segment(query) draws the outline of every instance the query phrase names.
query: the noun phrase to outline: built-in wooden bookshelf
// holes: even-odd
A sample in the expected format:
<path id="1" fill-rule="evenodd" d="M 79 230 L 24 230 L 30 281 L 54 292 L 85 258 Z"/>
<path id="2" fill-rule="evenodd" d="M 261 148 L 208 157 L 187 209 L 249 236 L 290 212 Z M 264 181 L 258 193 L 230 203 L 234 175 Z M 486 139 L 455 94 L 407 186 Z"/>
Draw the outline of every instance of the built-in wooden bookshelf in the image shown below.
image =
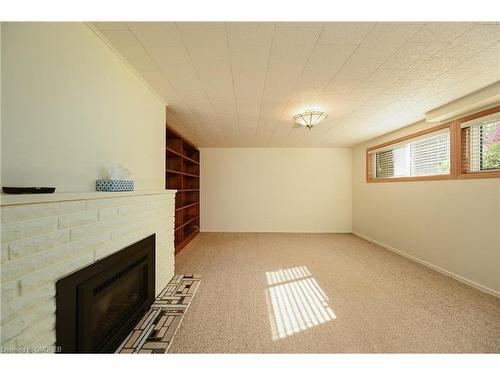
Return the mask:
<path id="1" fill-rule="evenodd" d="M 192 144 L 167 126 L 166 131 L 166 189 L 176 189 L 177 193 L 175 199 L 175 252 L 176 254 L 190 242 L 199 232 L 200 218 L 200 192 L 199 175 L 200 167 L 199 150 Z"/>

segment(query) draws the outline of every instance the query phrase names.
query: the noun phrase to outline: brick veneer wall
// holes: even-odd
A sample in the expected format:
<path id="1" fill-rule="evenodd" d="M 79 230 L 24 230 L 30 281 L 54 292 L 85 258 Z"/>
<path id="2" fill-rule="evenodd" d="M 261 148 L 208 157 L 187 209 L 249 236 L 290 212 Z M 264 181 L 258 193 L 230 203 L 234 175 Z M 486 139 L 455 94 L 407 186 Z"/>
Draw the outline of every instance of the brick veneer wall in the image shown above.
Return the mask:
<path id="1" fill-rule="evenodd" d="M 161 291 L 174 274 L 174 193 L 167 193 L 81 200 L 1 206 L 1 305 L 0 324 L 1 344 L 4 348 L 16 348 L 55 345 L 55 282 L 62 277 L 88 265 L 156 232 L 156 294 Z"/>

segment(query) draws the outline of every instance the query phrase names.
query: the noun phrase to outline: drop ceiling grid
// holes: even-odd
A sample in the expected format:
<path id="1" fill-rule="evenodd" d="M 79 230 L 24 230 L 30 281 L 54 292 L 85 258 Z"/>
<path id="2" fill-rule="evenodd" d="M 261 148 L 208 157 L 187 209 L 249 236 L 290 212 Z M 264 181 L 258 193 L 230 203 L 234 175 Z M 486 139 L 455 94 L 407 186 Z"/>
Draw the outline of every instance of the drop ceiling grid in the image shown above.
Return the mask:
<path id="1" fill-rule="evenodd" d="M 335 81 L 346 65 L 350 61 L 361 46 L 363 42 L 376 26 L 376 24 L 368 24 L 364 30 L 364 34 L 354 33 L 357 42 L 345 57 L 345 58 L 337 69 L 335 69 L 326 82 L 322 83 L 314 98 L 310 101 L 313 103 L 317 102 L 322 103 L 324 108 L 320 108 L 331 115 L 329 117 L 322 125 L 328 127 L 332 126 L 334 117 L 332 115 L 332 106 L 330 105 L 328 100 L 318 100 L 318 99 L 332 82 Z M 297 142 L 312 138 L 313 133 L 304 131 L 306 129 L 298 129 L 303 131 L 292 131 L 290 128 L 281 142 L 282 145 L 287 143 L 292 144 L 296 144 Z M 351 29 L 350 24 L 344 24 L 344 31 L 346 28 Z M 339 41 L 339 39 L 331 39 L 330 42 Z M 326 46 L 329 47 L 336 46 L 336 44 L 330 44 Z M 324 47 L 324 45 L 320 43 L 320 47 Z M 314 68 L 319 69 L 322 67 L 315 67 Z M 335 48 L 336 52 L 337 48 Z"/>
<path id="2" fill-rule="evenodd" d="M 175 107 L 184 106 L 179 96 L 165 78 L 163 74 L 151 57 L 137 39 L 125 22 L 116 24 L 112 23 L 97 23 L 97 26 L 101 27 L 100 31 L 113 45 L 123 56 L 163 98 L 169 98 L 169 104 Z M 183 132 L 195 142 L 201 141 L 195 134 L 190 126 L 191 121 L 186 121 L 183 127 L 176 129 Z"/>
<path id="3" fill-rule="evenodd" d="M 309 28 L 299 32 L 290 27 L 286 28 L 277 26 L 273 42 L 273 46 L 268 64 L 267 72 L 266 85 L 261 103 L 262 107 L 258 126 L 259 132 L 257 133 L 253 144 L 262 147 L 267 146 L 270 142 L 275 126 L 280 126 L 275 123 L 281 121 L 284 110 L 291 94 L 297 85 L 298 78 L 305 67 L 311 43 L 316 39 L 319 30 L 313 28 Z M 290 125 L 290 119 L 287 119 L 285 125 Z"/>
<path id="4" fill-rule="evenodd" d="M 491 76 L 496 75 L 498 80 L 500 79 L 500 75 L 498 72 L 498 68 L 495 68 L 485 71 L 471 77 L 455 84 L 456 91 L 452 91 L 448 88 L 443 90 L 438 94 L 429 99 L 426 99 L 426 103 L 423 108 L 435 108 L 444 103 L 450 102 L 462 96 L 461 93 L 465 90 L 472 92 L 491 84 Z M 352 144 L 357 144 L 365 141 L 367 136 L 371 139 L 381 135 L 376 123 L 374 125 L 365 127 L 362 133 L 358 130 L 355 134 L 350 137 Z M 395 117 L 395 115 L 400 115 L 401 109 L 394 109 L 389 113 L 384 113 L 379 116 L 379 121 L 383 121 L 391 131 L 398 130 L 401 117 Z M 414 123 L 422 119 L 421 116 L 416 116 L 408 117 L 406 120 L 408 124 Z M 417 106 L 423 107 L 422 106 L 417 102 Z"/>
<path id="5" fill-rule="evenodd" d="M 166 121 L 169 127 L 174 130 L 183 135 L 185 139 L 192 143 L 196 145 L 200 143 L 200 139 L 195 136 L 192 132 L 190 128 L 185 128 L 185 121 L 179 120 L 167 107 L 167 112 Z"/>
<path id="6" fill-rule="evenodd" d="M 258 115 L 253 136 L 252 145 L 256 145 L 256 139 L 262 117 L 263 108 L 264 94 L 266 90 L 268 83 L 269 72 L 269 68 L 271 56 L 273 50 L 274 40 L 276 32 L 276 23 L 273 23 L 273 30 L 266 63 L 266 67 L 264 79 L 264 84 L 262 88 L 262 91 L 260 95 L 260 102 Z"/>
<path id="7" fill-rule="evenodd" d="M 339 126 L 339 127 L 334 130 L 338 130 L 336 131 L 344 130 L 343 136 L 344 135 L 347 139 L 345 140 L 349 141 L 349 139 L 348 139 L 352 132 L 350 129 L 353 129 L 353 131 L 358 132 L 356 131 L 354 126 L 352 126 L 355 121 L 362 121 L 369 122 L 365 120 L 363 120 L 365 113 L 362 108 L 358 110 L 356 119 L 349 121 L 348 117 L 344 123 L 344 127 Z M 472 29 L 473 24 L 468 24 L 466 25 L 461 25 L 464 26 L 464 27 L 461 34 L 457 36 L 456 36 L 455 40 L 461 38 L 464 34 L 465 36 L 467 32 Z M 422 118 L 423 114 L 422 113 L 418 116 L 414 116 L 411 118 L 416 120 L 414 121 L 417 121 Z M 377 135 L 379 135 L 386 132 L 390 130 L 394 130 L 393 126 L 391 126 L 386 129 Z M 401 94 L 401 91 L 397 91 L 392 94 L 392 96 L 397 97 Z M 402 86 L 405 88 L 409 91 L 408 84 Z M 400 123 L 405 123 L 407 120 L 399 122 L 399 127 L 401 127 Z M 488 83 L 492 83 L 495 81 L 494 78 Z M 446 103 L 447 102 L 441 102 L 439 105 Z M 465 91 L 467 92 L 471 92 L 476 90 L 472 90 L 470 91 Z M 425 111 L 431 108 L 433 107 L 428 107 Z M 324 137 L 324 134 L 319 135 Z M 460 95 L 459 96 L 463 96 L 463 93 Z M 479 87 L 475 89 L 478 89 L 482 87 Z M 385 95 L 388 92 L 384 92 Z M 332 136 L 333 139 L 333 133 L 331 136 Z M 429 25 L 433 26 L 433 24 Z M 330 144 L 332 143 L 328 143 L 326 144 Z M 455 60 L 458 61 L 460 60 Z"/>
<path id="8" fill-rule="evenodd" d="M 169 77 L 169 81 L 171 85 L 182 99 L 188 111 L 182 111 L 183 115 L 189 111 L 189 116 L 197 122 L 193 127 L 197 132 L 202 144 L 216 145 L 220 140 L 220 135 L 215 125 L 217 121 L 200 84 L 196 71 L 192 64 L 179 32 L 174 23 L 152 23 L 143 22 L 139 23 L 128 23 L 130 28 L 145 50 L 157 64 L 165 77 Z"/>
<path id="9" fill-rule="evenodd" d="M 363 103 L 358 108 L 354 107 L 346 117 L 342 121 L 347 122 L 353 114 L 357 119 L 365 117 L 368 114 L 374 112 L 385 104 L 395 101 L 401 94 L 400 92 L 388 93 L 387 88 L 417 66 L 428 58 L 435 47 L 443 47 L 442 44 L 436 46 L 433 42 L 433 47 L 430 51 L 425 48 L 418 48 L 416 57 L 410 58 L 410 61 L 399 61 L 401 57 L 406 55 L 408 49 L 412 50 L 415 46 L 412 41 L 404 44 L 390 57 L 365 81 L 359 84 L 353 91 L 357 90 L 362 92 L 364 86 L 380 74 L 385 78 L 384 81 L 379 80 L 380 84 L 374 86 L 371 90 L 369 88 L 365 93 L 366 95 L 362 98 Z M 325 134 L 333 127 L 327 127 L 322 131 L 316 133 L 316 137 L 325 137 Z M 343 124 L 336 124 L 335 129 L 340 129 Z M 419 46 L 427 46 L 429 45 L 423 44 Z M 395 69 L 397 65 L 400 69 Z"/>
<path id="10" fill-rule="evenodd" d="M 287 49 L 287 43 L 290 51 L 296 51 L 300 52 L 301 62 L 300 67 L 293 82 L 290 92 L 286 94 L 286 98 L 276 112 L 276 117 L 273 118 L 274 126 L 271 126 L 271 130 L 265 145 L 269 147 L 276 144 L 275 139 L 277 129 L 279 133 L 283 128 L 290 132 L 291 120 L 289 116 L 286 112 L 291 100 L 299 85 L 300 79 L 304 73 L 304 71 L 311 58 L 313 52 L 320 39 L 324 29 L 324 23 L 317 23 L 303 24 L 304 27 L 298 27 L 291 23 L 279 24 L 278 25 L 277 43 L 283 51 Z"/>
<path id="11" fill-rule="evenodd" d="M 435 102 L 431 104 L 435 107 L 439 106 L 439 103 L 444 101 L 449 102 L 457 99 L 461 97 L 461 93 L 465 90 L 471 92 L 476 91 L 490 84 L 492 77 L 495 77 L 496 81 L 500 81 L 500 72 L 498 67 L 500 66 L 500 59 L 496 66 L 489 69 L 472 75 L 466 79 L 460 81 L 453 85 L 449 88 L 445 90 L 440 91 L 438 95 L 436 95 Z"/>
<path id="12" fill-rule="evenodd" d="M 142 42 L 138 35 L 141 33 L 141 27 L 149 27 L 152 25 L 148 23 L 135 23 L 127 25 L 134 38 L 141 47 L 145 54 L 153 63 L 161 74 L 167 84 L 175 94 L 168 97 L 167 118 L 172 118 L 172 108 L 176 108 L 176 112 L 178 113 L 178 117 L 177 125 L 173 127 L 187 137 L 191 134 L 190 139 L 195 143 L 207 142 L 206 135 L 203 128 L 199 128 L 200 120 L 194 116 L 192 109 L 167 77 L 169 77 L 163 70 L 161 66 L 152 54 L 152 50 L 145 47 L 143 38 Z M 168 27 L 170 26 L 159 23 L 154 23 L 155 31 L 158 32 L 160 28 Z M 190 131 L 186 134 L 179 126 L 181 123 L 185 129 L 187 127 Z M 157 83 L 160 91 L 163 89 L 163 85 Z M 180 113 L 178 112 L 185 107 L 185 110 Z"/>
<path id="13" fill-rule="evenodd" d="M 162 66 L 157 57 L 153 55 L 154 49 L 145 47 L 145 43 L 148 43 L 149 38 L 139 38 L 143 30 L 152 26 L 156 28 L 153 30 L 157 32 L 166 27 L 171 27 L 171 26 L 158 23 L 148 24 L 150 23 L 129 23 L 127 25 L 134 38 L 140 45 L 146 56 L 152 61 L 166 81 L 168 85 L 176 94 L 168 97 L 167 118 L 171 118 L 173 114 L 170 113 L 174 107 L 178 115 L 178 124 L 181 124 L 189 129 L 189 133 L 195 134 L 189 138 L 195 143 L 201 143 L 210 142 L 203 127 L 200 127 L 200 119 L 195 116 L 191 106 L 187 103 L 178 90 L 172 83 L 170 75 L 166 74 Z M 183 130 L 177 126 L 173 128 L 181 132 Z M 159 87 L 160 92 L 163 87 L 157 83 L 155 84 Z M 173 33 L 168 34 L 173 35 Z"/>
<path id="14" fill-rule="evenodd" d="M 300 91 L 295 93 L 286 110 L 286 114 L 295 114 L 301 109 L 308 109 L 308 103 L 321 103 L 321 109 L 330 115 L 322 125 L 328 126 L 334 122 L 334 114 L 338 113 L 338 107 L 333 108 L 330 104 L 329 100 L 320 99 L 324 89 L 335 76 L 339 72 L 359 45 L 344 44 L 340 45 L 332 44 L 327 45 L 322 45 L 314 50 L 312 57 L 303 74 L 299 82 Z M 281 144 L 293 144 L 304 137 L 306 133 L 289 127 L 288 131 Z M 335 49 L 336 53 L 334 58 L 330 57 L 331 52 L 328 48 Z M 309 107 L 316 107 L 313 105 Z"/>
<path id="15" fill-rule="evenodd" d="M 238 144 L 240 136 L 238 126 L 238 120 L 234 95 L 233 84 L 233 78 L 231 72 L 225 25 L 221 23 L 214 24 L 211 32 L 196 33 L 196 29 L 192 27 L 185 27 L 185 24 L 178 23 L 178 27 L 184 31 L 184 41 L 187 49 L 191 55 L 193 65 L 198 72 L 200 80 L 226 137 L 231 144 Z"/>
<path id="16" fill-rule="evenodd" d="M 353 59 L 357 59 L 358 65 L 354 64 L 349 65 L 351 72 L 348 71 L 348 78 L 347 80 L 352 87 L 351 92 L 356 86 L 353 77 L 362 82 L 361 72 L 371 72 L 366 67 L 366 63 L 362 63 L 368 61 L 372 62 L 376 70 L 381 64 L 376 61 L 373 63 L 374 59 L 370 59 L 362 55 L 360 57 L 354 54 L 348 58 L 349 63 Z M 359 54 L 359 50 L 366 54 L 366 52 L 370 53 L 371 48 L 364 48 L 363 42 L 368 38 L 375 39 L 384 39 L 388 32 L 394 35 L 394 28 L 395 24 L 379 24 L 368 29 L 366 34 L 359 39 L 361 45 L 353 51 Z M 280 142 L 288 146 L 293 146 L 307 136 L 312 134 L 308 132 L 300 132 L 288 130 L 285 134 L 284 139 Z M 392 37 L 386 45 L 388 46 L 388 51 L 392 51 L 400 46 L 408 37 L 405 32 L 403 36 L 395 32 L 400 37 Z M 402 26 L 408 30 L 410 35 L 420 28 L 425 24 L 410 24 Z M 337 80 L 340 75 L 336 72 L 326 85 L 323 83 L 319 92 L 323 91 L 327 87 Z M 385 60 L 388 55 L 379 52 L 380 57 Z M 328 127 L 328 121 L 324 125 L 323 129 Z"/>
<path id="17" fill-rule="evenodd" d="M 194 135 L 198 146 L 303 147 L 348 146 L 420 120 L 426 111 L 500 80 L 498 69 L 500 52 L 500 23 L 475 23 L 466 22 L 444 23 L 244 23 L 132 23 L 95 23 L 112 43 L 170 104 L 166 115 L 177 126 Z M 309 105 L 322 105 L 329 114 L 329 118 L 317 128 L 310 131 L 291 128 L 291 115 L 298 109 Z M 137 39 L 136 44 L 124 33 L 130 33 Z"/>
<path id="18" fill-rule="evenodd" d="M 398 107 L 392 111 L 396 113 L 411 105 L 418 109 L 423 113 L 430 109 L 455 100 L 463 96 L 463 92 L 474 92 L 494 82 L 500 80 L 500 72 L 498 68 L 500 65 L 500 55 L 499 44 L 495 42 L 495 45 L 490 46 L 478 54 L 470 56 L 456 66 L 423 85 L 419 88 L 419 92 L 407 96 L 401 99 Z M 473 66 L 475 68 L 470 70 L 466 69 L 460 71 L 460 66 L 468 64 L 469 60 L 473 61 Z M 480 64 L 480 60 L 490 62 L 485 66 Z M 393 131 L 397 126 L 397 120 L 391 127 Z M 380 114 L 378 121 L 382 121 L 382 114 Z M 491 68 L 497 67 L 497 69 L 489 70 Z M 433 95 L 427 95 L 430 91 Z M 446 77 L 451 74 L 452 78 Z M 486 53 L 481 57 L 482 52 Z M 481 81 L 477 78 L 481 76 Z M 458 74 L 454 75 L 456 70 Z M 422 119 L 421 117 L 414 121 Z M 481 69 L 476 68 L 481 66 Z"/>
<path id="19" fill-rule="evenodd" d="M 422 23 L 418 24 L 404 24 L 406 25 L 381 23 L 373 26 L 364 37 L 337 74 L 336 73 L 321 91 L 328 93 L 337 91 L 342 92 L 346 91 L 351 93 L 373 74 L 403 47 L 409 38 L 426 26 Z M 308 138 L 314 142 L 314 138 L 322 137 L 333 125 L 330 120 L 330 124 L 326 123 L 319 131 L 313 133 L 305 131 L 300 132 L 295 132 L 295 136 L 290 139 L 287 136 L 281 143 L 288 142 L 287 146 L 296 146 L 298 142 L 306 143 L 303 138 Z M 385 47 L 380 49 L 374 55 L 372 45 L 375 41 L 386 40 Z M 403 28 L 402 33 L 396 32 L 395 27 Z M 371 71 L 366 62 L 367 60 L 371 66 Z M 356 107 L 353 107 L 350 112 L 354 111 Z M 391 34 L 390 38 L 386 37 Z M 355 63 L 351 63 L 354 59 Z"/>
<path id="20" fill-rule="evenodd" d="M 175 23 L 176 27 L 195 73 L 206 99 L 215 118 L 219 131 L 220 137 L 224 139 L 219 141 L 218 145 L 225 146 L 238 141 L 239 137 L 239 133 L 233 131 L 233 127 L 226 120 L 225 114 L 221 114 L 213 104 L 213 100 L 217 100 L 217 93 L 226 92 L 230 87 L 231 77 L 227 75 L 225 80 L 221 76 L 224 72 L 220 67 L 228 64 L 227 53 L 227 46 L 225 42 L 225 29 L 220 27 L 212 27 L 204 31 L 202 35 L 195 35 L 194 39 L 190 28 L 184 28 L 183 24 Z M 206 54 L 215 51 L 215 58 L 205 59 Z M 207 82 L 212 75 L 216 76 L 215 82 L 211 81 Z M 206 70 L 212 72 L 217 71 L 218 74 L 206 74 Z M 231 119 L 235 120 L 234 113 Z M 214 83 L 218 86 L 214 89 Z M 229 98 L 223 98 L 227 101 Z M 200 63 L 201 60 L 205 64 Z"/>
<path id="21" fill-rule="evenodd" d="M 425 24 L 411 24 L 412 28 L 406 30 L 408 31 L 402 34 L 402 38 L 393 38 L 391 48 L 387 51 L 392 51 L 395 53 L 382 56 L 386 57 L 384 61 L 376 65 L 376 66 L 366 80 L 358 80 L 355 85 L 352 85 L 348 95 L 351 95 L 359 101 L 366 102 L 370 97 L 374 97 L 386 86 L 378 85 L 369 86 L 365 83 L 371 81 L 379 72 L 383 71 L 382 68 L 387 66 L 388 62 L 395 59 L 399 55 L 403 54 L 405 47 L 408 47 L 408 38 L 413 34 L 423 29 Z M 322 126 L 320 130 L 316 132 L 307 132 L 301 137 L 296 139 L 295 142 L 289 142 L 288 146 L 297 146 L 298 141 L 302 146 L 311 146 L 319 143 L 323 144 L 324 134 L 329 130 L 336 127 L 338 124 L 334 122 L 324 127 Z M 345 116 L 348 116 L 353 113 L 357 112 L 359 104 L 351 106 L 350 110 L 345 111 Z M 382 37 L 380 35 L 373 37 L 378 40 L 383 37 L 383 32 L 387 33 L 387 30 L 382 30 Z M 382 26 L 387 26 L 386 24 L 382 24 Z M 394 74 L 393 70 L 389 71 Z M 388 30 L 392 32 L 394 30 Z"/>
<path id="22" fill-rule="evenodd" d="M 449 22 L 445 23 L 427 23 L 425 27 L 418 32 L 410 38 L 409 42 L 414 43 L 447 43 L 451 42 L 457 38 L 457 35 L 461 35 L 475 24 L 471 22 Z"/>
<path id="23" fill-rule="evenodd" d="M 236 146 L 240 146 L 241 142 L 241 130 L 239 122 L 240 114 L 239 116 L 238 105 L 236 98 L 236 91 L 235 86 L 234 75 L 231 58 L 231 54 L 229 52 L 229 40 L 227 28 L 227 25 L 224 26 L 225 30 L 225 36 L 227 51 L 226 55 L 228 56 L 229 62 L 229 67 L 231 78 L 232 95 L 233 95 L 234 108 L 236 116 L 236 124 L 238 131 L 238 142 L 234 145 Z"/>
<path id="24" fill-rule="evenodd" d="M 226 27 L 228 35 L 228 45 L 235 87 L 235 93 L 236 103 L 238 110 L 240 133 L 241 137 L 240 141 L 242 146 L 248 146 L 253 139 L 259 118 L 267 74 L 269 66 L 269 59 L 270 51 L 274 36 L 274 24 L 260 24 L 253 26 L 249 24 L 245 24 L 246 32 L 251 33 L 258 32 L 260 37 L 257 39 L 253 39 L 248 42 L 241 35 L 242 31 L 239 29 L 238 24 L 228 23 Z"/>
<path id="25" fill-rule="evenodd" d="M 433 55 L 416 66 L 413 70 L 424 69 L 411 77 L 406 78 L 411 72 L 401 77 L 387 89 L 381 92 L 382 95 L 387 95 L 398 99 L 394 100 L 391 104 L 404 100 L 405 96 L 411 94 L 416 87 L 411 85 L 417 85 L 425 79 L 426 75 L 429 76 L 429 70 L 434 71 L 438 71 L 434 79 L 450 71 L 461 62 L 466 61 L 467 58 L 461 59 L 455 56 L 453 60 L 445 59 L 441 60 L 439 64 L 424 65 L 435 56 Z M 363 121 L 368 124 L 370 118 L 373 114 L 366 116 L 366 112 L 363 107 L 367 105 L 369 101 L 355 111 L 355 118 L 346 117 L 342 123 L 335 127 L 336 132 L 342 131 L 348 142 L 351 135 L 355 130 L 353 123 Z M 470 31 L 473 27 L 468 27 L 455 40 L 460 39 Z M 393 130 L 394 126 L 387 126 L 380 134 Z M 423 113 L 419 113 L 419 115 L 411 117 L 417 121 L 423 118 Z M 325 137 L 327 132 L 331 129 L 326 129 L 323 134 L 316 133 L 316 137 Z M 333 138 L 333 134 L 329 134 L 329 138 Z M 380 106 L 376 112 L 381 112 Z M 402 119 L 400 123 L 405 123 Z M 384 121 L 383 125 L 389 121 Z M 414 103 L 413 108 L 417 107 Z M 436 53 L 438 53 L 442 50 L 440 49 Z M 425 109 L 430 110 L 433 107 Z M 376 120 L 372 119 L 372 123 Z M 449 64 L 447 69 L 445 68 Z M 491 83 L 495 81 L 493 79 Z M 401 105 L 398 109 L 401 109 Z M 425 84 L 420 85 L 424 86 Z"/>
<path id="26" fill-rule="evenodd" d="M 416 103 L 423 107 L 427 107 L 443 100 L 447 102 L 457 99 L 461 96 L 461 90 L 456 89 L 467 85 L 467 90 L 476 91 L 485 86 L 476 80 L 478 76 L 488 76 L 496 80 L 500 80 L 500 71 L 498 67 L 500 66 L 500 43 L 495 43 L 495 45 L 488 47 L 480 53 L 471 57 L 456 67 L 443 74 L 420 88 L 420 92 L 414 96 L 420 99 Z M 469 60 L 474 63 L 467 68 L 460 71 L 460 67 L 469 63 Z M 435 94 L 429 97 L 423 96 L 428 90 L 432 90 Z M 487 64 L 482 65 L 482 62 L 487 62 Z M 411 100 L 411 95 L 407 100 Z"/>
<path id="27" fill-rule="evenodd" d="M 500 80 L 500 73 L 498 69 L 500 62 L 497 58 L 496 65 L 488 70 L 475 73 L 469 76 L 458 78 L 443 88 L 439 89 L 437 85 L 434 89 L 434 94 L 429 97 L 419 97 L 418 101 L 411 98 L 404 98 L 398 101 L 395 101 L 387 106 L 385 111 L 378 111 L 369 118 L 364 121 L 373 125 L 365 127 L 362 135 L 359 130 L 346 134 L 354 144 L 363 141 L 363 136 L 370 136 L 374 137 L 380 135 L 380 130 L 376 128 L 381 122 L 390 131 L 396 130 L 400 122 L 404 120 L 407 123 L 412 123 L 423 119 L 420 114 L 412 114 L 402 118 L 401 116 L 409 106 L 421 111 L 421 113 L 426 112 L 430 108 L 434 108 L 439 106 L 443 103 L 448 103 L 461 97 L 463 92 L 474 92 L 496 81 Z M 428 90 L 422 89 L 423 92 Z"/>

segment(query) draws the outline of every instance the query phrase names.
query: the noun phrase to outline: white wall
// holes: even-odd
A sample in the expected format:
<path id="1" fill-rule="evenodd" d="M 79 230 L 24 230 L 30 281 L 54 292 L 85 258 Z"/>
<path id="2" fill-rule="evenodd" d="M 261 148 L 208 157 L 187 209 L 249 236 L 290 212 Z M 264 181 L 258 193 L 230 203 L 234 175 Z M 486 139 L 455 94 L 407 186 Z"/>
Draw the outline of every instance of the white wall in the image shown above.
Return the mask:
<path id="1" fill-rule="evenodd" d="M 201 152 L 201 231 L 245 232 L 351 232 L 351 149 L 263 148 L 203 148 Z"/>
<path id="2" fill-rule="evenodd" d="M 56 186 L 58 192 L 95 190 L 95 180 L 101 176 L 104 168 L 114 161 L 121 163 L 132 171 L 137 190 L 164 189 L 165 106 L 102 40 L 85 23 L 4 23 L 2 29 L 2 182 L 4 186 Z"/>
<path id="3" fill-rule="evenodd" d="M 353 148 L 353 231 L 448 272 L 493 291 L 500 292 L 500 179 L 451 180 L 406 182 L 375 183 L 367 184 L 365 180 L 365 151 L 368 147 L 418 131 L 430 125 L 419 123 L 396 132 L 370 141 Z"/>

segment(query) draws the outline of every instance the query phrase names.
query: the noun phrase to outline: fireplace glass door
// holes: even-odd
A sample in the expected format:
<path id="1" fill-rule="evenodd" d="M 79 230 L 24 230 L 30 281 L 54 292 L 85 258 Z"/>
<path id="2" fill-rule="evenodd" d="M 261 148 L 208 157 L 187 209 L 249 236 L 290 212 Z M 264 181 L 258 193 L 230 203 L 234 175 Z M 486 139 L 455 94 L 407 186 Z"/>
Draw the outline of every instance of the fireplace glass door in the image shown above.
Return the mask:
<path id="1" fill-rule="evenodd" d="M 56 284 L 57 294 L 56 329 L 57 343 L 63 353 L 113 353 L 149 309 L 155 297 L 155 235 L 152 235 L 61 279 Z"/>
<path id="2" fill-rule="evenodd" d="M 147 299 L 147 259 L 144 257 L 131 264 L 127 261 L 119 264 L 101 275 L 95 277 L 79 286 L 78 300 L 81 305 L 79 320 L 79 329 L 87 334 L 77 336 L 82 339 L 78 346 L 89 352 L 106 352 L 110 348 L 115 347 L 114 342 L 120 337 L 121 327 L 126 327 L 130 330 L 128 322 L 136 315 L 143 312 L 138 310 Z"/>

